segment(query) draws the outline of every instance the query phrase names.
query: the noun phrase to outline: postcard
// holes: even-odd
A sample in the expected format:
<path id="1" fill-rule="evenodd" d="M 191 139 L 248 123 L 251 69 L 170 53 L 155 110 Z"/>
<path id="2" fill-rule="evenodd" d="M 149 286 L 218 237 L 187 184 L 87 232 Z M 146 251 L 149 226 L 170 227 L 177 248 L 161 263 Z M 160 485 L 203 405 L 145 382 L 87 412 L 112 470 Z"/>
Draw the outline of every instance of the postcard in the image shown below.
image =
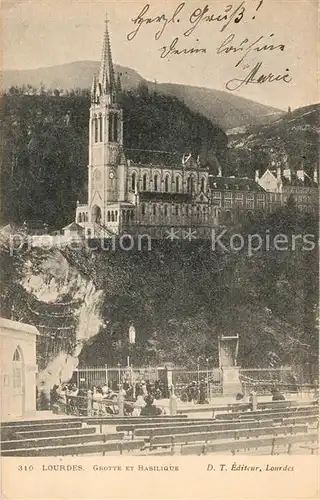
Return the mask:
<path id="1" fill-rule="evenodd" d="M 1 141 L 2 151 L 0 248 L 1 284 L 0 350 L 1 368 L 1 489 L 4 500 L 179 499 L 314 499 L 318 497 L 319 359 L 319 170 L 318 1 L 310 0 L 113 1 L 103 0 L 4 0 L 1 7 L 2 73 Z"/>

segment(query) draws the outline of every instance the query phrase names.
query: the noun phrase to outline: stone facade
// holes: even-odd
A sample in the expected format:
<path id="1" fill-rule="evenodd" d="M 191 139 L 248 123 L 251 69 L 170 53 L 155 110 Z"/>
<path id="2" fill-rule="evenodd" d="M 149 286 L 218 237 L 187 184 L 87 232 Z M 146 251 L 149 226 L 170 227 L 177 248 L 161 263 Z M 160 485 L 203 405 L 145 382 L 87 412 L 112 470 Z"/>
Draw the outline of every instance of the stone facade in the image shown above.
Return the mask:
<path id="1" fill-rule="evenodd" d="M 38 330 L 34 326 L 2 318 L 0 318 L 1 386 L 1 420 L 4 421 L 18 418 L 31 417 L 35 415 L 36 411 L 36 375 L 37 371 L 36 356 L 36 339 L 39 334 Z"/>

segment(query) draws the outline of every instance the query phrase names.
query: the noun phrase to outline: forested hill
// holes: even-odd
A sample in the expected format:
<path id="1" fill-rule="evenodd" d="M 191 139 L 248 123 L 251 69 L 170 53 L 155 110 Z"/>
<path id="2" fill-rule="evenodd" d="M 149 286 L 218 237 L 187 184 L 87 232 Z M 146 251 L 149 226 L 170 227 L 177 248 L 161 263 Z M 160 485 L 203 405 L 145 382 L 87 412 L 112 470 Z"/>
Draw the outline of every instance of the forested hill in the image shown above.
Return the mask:
<path id="1" fill-rule="evenodd" d="M 88 153 L 88 126 L 90 102 L 88 91 L 72 92 L 68 96 L 50 95 L 25 95 L 17 88 L 2 98 L 1 121 L 1 134 L 3 142 L 3 160 L 1 186 L 2 212 L 2 222 L 18 222 L 27 219 L 41 219 L 51 226 L 59 229 L 73 219 L 77 199 L 84 199 L 86 195 Z M 226 149 L 227 139 L 223 131 L 206 118 L 192 111 L 176 98 L 149 91 L 146 86 L 140 85 L 136 90 L 123 92 L 122 98 L 124 113 L 124 143 L 128 148 L 162 150 L 181 153 L 191 150 L 195 154 L 200 154 L 205 161 L 210 163 L 210 155 L 214 150 L 221 159 Z"/>
<path id="2" fill-rule="evenodd" d="M 271 165 L 282 165 L 285 158 L 293 170 L 299 169 L 302 165 L 306 173 L 312 178 L 315 167 L 319 168 L 319 145 L 320 123 L 320 104 L 314 104 L 291 111 L 290 110 L 280 118 L 271 124 L 257 126 L 243 127 L 227 131 L 229 140 L 228 149 L 228 168 L 230 173 L 235 174 L 239 173 L 253 177 L 256 169 L 262 172 Z"/>

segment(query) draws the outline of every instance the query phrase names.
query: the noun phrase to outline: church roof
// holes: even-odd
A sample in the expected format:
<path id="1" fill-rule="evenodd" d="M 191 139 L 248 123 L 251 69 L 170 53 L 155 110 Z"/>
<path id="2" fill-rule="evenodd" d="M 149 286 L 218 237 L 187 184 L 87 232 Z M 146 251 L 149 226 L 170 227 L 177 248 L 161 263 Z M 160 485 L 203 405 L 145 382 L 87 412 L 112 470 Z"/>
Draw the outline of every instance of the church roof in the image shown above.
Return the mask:
<path id="1" fill-rule="evenodd" d="M 157 168 L 161 169 L 165 168 L 172 169 L 178 169 L 193 170 L 197 169 L 204 170 L 208 170 L 207 166 L 200 165 L 194 157 L 185 155 L 179 152 L 173 152 L 135 149 L 125 148 L 125 155 L 132 166 L 137 166 L 140 168 Z"/>
<path id="2" fill-rule="evenodd" d="M 265 190 L 257 183 L 252 179 L 245 177 L 221 177 L 209 175 L 209 185 L 212 190 L 216 190 L 225 191 L 223 190 L 232 191 L 256 191 L 265 192 Z"/>
<path id="3" fill-rule="evenodd" d="M 84 230 L 84 228 L 80 225 L 75 222 L 73 222 L 63 228 L 63 231 L 67 230 L 72 231 L 83 232 Z"/>

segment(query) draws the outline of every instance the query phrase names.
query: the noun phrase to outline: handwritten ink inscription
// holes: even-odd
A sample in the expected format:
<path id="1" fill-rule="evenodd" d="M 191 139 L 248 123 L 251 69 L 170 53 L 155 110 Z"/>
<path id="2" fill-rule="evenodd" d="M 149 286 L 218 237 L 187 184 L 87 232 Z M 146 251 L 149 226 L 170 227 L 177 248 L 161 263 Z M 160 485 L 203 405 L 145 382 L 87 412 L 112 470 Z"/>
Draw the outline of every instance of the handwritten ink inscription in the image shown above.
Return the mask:
<path id="1" fill-rule="evenodd" d="M 131 19 L 134 28 L 127 34 L 127 39 L 130 43 L 142 32 L 146 37 L 151 28 L 154 39 L 162 42 L 162 46 L 158 49 L 161 59 L 170 59 L 177 56 L 208 56 L 212 47 L 207 47 L 202 44 L 200 38 L 202 24 L 210 25 L 220 33 L 225 33 L 231 26 L 234 32 L 239 25 L 256 19 L 256 14 L 261 9 L 264 0 L 244 0 L 236 3 L 228 4 L 217 11 L 215 2 L 212 6 L 207 5 L 190 9 L 190 4 L 183 2 L 169 12 L 151 12 L 150 4 L 145 4 L 138 14 Z M 266 52 L 272 52 L 280 54 L 286 50 L 285 44 L 276 40 L 275 34 L 257 36 L 253 39 L 246 37 L 239 37 L 235 32 L 227 35 L 214 51 L 220 57 L 228 57 L 239 55 L 234 67 L 243 70 L 249 70 L 246 76 L 229 79 L 225 84 L 226 90 L 235 91 L 243 86 L 254 83 L 259 84 L 281 83 L 288 84 L 293 80 L 287 67 L 283 72 L 277 73 L 264 68 L 263 61 L 252 60 L 251 67 L 246 60 L 249 56 L 252 58 L 258 55 L 260 60 Z M 177 34 L 169 41 L 164 40 L 169 25 L 171 29 L 177 30 Z M 185 42 L 190 39 L 189 43 Z"/>
<path id="2" fill-rule="evenodd" d="M 289 69 L 286 69 L 284 74 L 278 74 L 276 75 L 271 72 L 267 74 L 259 73 L 262 67 L 263 62 L 258 62 L 255 66 L 250 72 L 244 79 L 237 79 L 235 78 L 230 80 L 226 83 L 226 87 L 228 91 L 233 91 L 237 90 L 244 85 L 253 84 L 273 83 L 278 82 L 290 83 L 292 80 Z"/>
<path id="3" fill-rule="evenodd" d="M 285 44 L 279 44 L 275 45 L 266 41 L 264 36 L 260 36 L 255 40 L 251 42 L 248 38 L 244 38 L 241 42 L 236 42 L 236 34 L 230 34 L 220 45 L 217 50 L 218 55 L 224 54 L 235 53 L 239 53 L 243 54 L 242 56 L 236 64 L 235 67 L 238 67 L 252 51 L 260 53 L 260 52 L 273 51 L 285 51 Z M 270 40 L 274 35 L 273 33 L 269 35 Z"/>

